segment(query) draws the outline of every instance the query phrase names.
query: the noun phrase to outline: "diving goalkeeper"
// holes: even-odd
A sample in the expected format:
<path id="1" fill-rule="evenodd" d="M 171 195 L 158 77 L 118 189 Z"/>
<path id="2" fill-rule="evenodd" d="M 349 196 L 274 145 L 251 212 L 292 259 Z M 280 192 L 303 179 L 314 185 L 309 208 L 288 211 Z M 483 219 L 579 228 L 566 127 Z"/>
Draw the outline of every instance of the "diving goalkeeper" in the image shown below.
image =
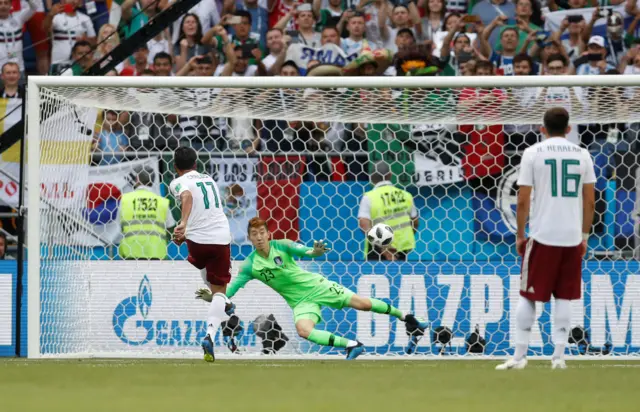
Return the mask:
<path id="1" fill-rule="evenodd" d="M 250 220 L 248 226 L 248 236 L 255 249 L 243 263 L 237 276 L 227 288 L 227 297 L 231 298 L 251 280 L 258 279 L 280 294 L 293 310 L 296 330 L 299 336 L 320 345 L 346 348 L 347 360 L 353 360 L 364 352 L 363 344 L 316 328 L 316 324 L 321 322 L 321 307 L 326 306 L 337 309 L 342 309 L 346 307 L 393 316 L 405 322 L 408 331 L 424 330 L 429 326 L 426 322 L 418 320 L 414 315 L 406 314 L 382 301 L 377 299 L 361 297 L 338 283 L 330 281 L 321 275 L 304 271 L 296 263 L 293 257 L 320 257 L 329 250 L 324 242 L 314 242 L 313 249 L 287 240 L 270 240 L 270 233 L 264 220 L 256 217 Z M 201 289 L 196 292 L 197 298 L 208 301 L 211 295 L 209 289 Z"/>

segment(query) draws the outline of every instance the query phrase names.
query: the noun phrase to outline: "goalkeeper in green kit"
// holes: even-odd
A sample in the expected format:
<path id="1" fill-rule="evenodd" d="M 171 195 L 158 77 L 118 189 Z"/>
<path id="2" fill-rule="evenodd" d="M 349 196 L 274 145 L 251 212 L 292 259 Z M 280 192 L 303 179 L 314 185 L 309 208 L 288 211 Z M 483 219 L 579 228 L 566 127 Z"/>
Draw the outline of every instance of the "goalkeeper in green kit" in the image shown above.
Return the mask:
<path id="1" fill-rule="evenodd" d="M 390 315 L 404 321 L 410 334 L 419 329 L 422 333 L 428 326 L 427 322 L 422 321 L 411 314 L 406 314 L 378 299 L 361 297 L 337 283 L 330 281 L 321 275 L 304 271 L 296 263 L 293 257 L 319 257 L 328 251 L 324 242 L 314 242 L 313 249 L 289 240 L 270 240 L 270 234 L 265 221 L 257 217 L 250 220 L 248 226 L 249 239 L 256 249 L 245 260 L 237 276 L 227 288 L 227 297 L 231 298 L 251 280 L 256 279 L 267 285 L 280 294 L 293 310 L 296 330 L 299 336 L 320 345 L 346 348 L 347 360 L 353 360 L 364 352 L 363 344 L 316 328 L 316 324 L 321 322 L 321 307 L 325 306 L 337 309 L 348 307 L 360 310 Z M 209 301 L 212 293 L 207 289 L 201 289 L 196 292 L 197 298 Z"/>

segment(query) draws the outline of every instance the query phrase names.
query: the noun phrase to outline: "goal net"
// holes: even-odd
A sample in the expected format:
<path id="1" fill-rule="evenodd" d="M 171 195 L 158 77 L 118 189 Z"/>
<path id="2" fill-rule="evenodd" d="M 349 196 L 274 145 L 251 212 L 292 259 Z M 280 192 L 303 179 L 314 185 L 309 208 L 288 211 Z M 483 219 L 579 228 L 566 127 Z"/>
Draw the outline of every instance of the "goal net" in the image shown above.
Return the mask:
<path id="1" fill-rule="evenodd" d="M 634 356 L 640 353 L 640 283 L 637 186 L 640 121 L 640 78 L 632 76 L 535 76 L 527 77 L 383 78 L 151 78 L 30 78 L 28 93 L 28 303 L 29 357 L 201 357 L 200 342 L 206 334 L 207 303 L 195 299 L 194 291 L 204 286 L 199 272 L 186 261 L 187 249 L 168 240 L 160 256 L 145 245 L 166 238 L 180 211 L 166 188 L 174 176 L 172 150 L 185 144 L 199 151 L 198 169 L 211 175 L 221 188 L 223 208 L 231 223 L 233 274 L 252 249 L 246 233 L 247 221 L 256 215 L 266 219 L 273 237 L 308 244 L 324 238 L 333 250 L 323 258 L 299 261 L 302 268 L 324 275 L 363 296 L 373 296 L 428 320 L 431 325 L 408 355 L 409 338 L 402 323 L 380 314 L 323 308 L 321 328 L 364 343 L 368 356 L 425 358 L 510 355 L 514 347 L 514 314 L 520 286 L 519 258 L 515 252 L 515 205 L 520 157 L 524 149 L 542 139 L 539 128 L 545 109 L 563 106 L 571 113 L 572 130 L 568 138 L 591 151 L 598 172 L 596 217 L 583 270 L 583 297 L 573 303 L 571 356 Z M 234 297 L 238 312 L 215 337 L 217 357 L 278 356 L 306 358 L 343 354 L 336 349 L 316 346 L 296 336 L 291 308 L 267 286 L 254 279 Z M 405 261 L 366 260 L 365 237 L 358 223 L 359 205 L 364 193 L 372 189 L 371 172 L 379 161 L 389 165 L 393 183 L 411 193 L 421 222 Z M 133 190 L 147 190 L 169 199 L 171 208 L 164 222 L 137 246 L 124 253 L 120 198 Z M 530 356 L 550 356 L 553 303 L 538 306 Z"/>

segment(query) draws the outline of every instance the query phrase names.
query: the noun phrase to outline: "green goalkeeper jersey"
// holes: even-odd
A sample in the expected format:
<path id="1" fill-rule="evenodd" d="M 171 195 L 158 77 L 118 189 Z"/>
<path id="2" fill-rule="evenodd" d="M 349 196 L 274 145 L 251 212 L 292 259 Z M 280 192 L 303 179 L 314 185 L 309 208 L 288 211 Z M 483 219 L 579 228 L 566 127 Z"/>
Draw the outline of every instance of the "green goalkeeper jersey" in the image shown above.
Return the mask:
<path id="1" fill-rule="evenodd" d="M 309 256 L 305 253 L 313 249 L 289 240 L 271 240 L 270 245 L 269 256 L 265 259 L 254 250 L 244 261 L 237 276 L 227 288 L 227 297 L 231 298 L 252 279 L 257 279 L 270 287 L 281 295 L 286 301 L 290 307 L 294 307 L 317 288 L 326 279 L 319 274 L 307 272 L 301 269 L 297 264 L 293 257 Z"/>

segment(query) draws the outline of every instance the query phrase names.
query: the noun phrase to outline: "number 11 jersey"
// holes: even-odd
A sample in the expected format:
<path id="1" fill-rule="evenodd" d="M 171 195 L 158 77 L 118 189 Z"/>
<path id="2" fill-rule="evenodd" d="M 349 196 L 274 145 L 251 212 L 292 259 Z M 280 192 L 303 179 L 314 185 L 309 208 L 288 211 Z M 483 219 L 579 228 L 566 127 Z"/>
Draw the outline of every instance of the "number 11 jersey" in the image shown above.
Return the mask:
<path id="1" fill-rule="evenodd" d="M 529 237 L 544 245 L 569 247 L 579 245 L 582 241 L 583 193 L 584 184 L 596 183 L 596 178 L 592 158 L 588 151 L 562 137 L 553 137 L 544 140 L 526 149 L 523 154 L 520 166 L 518 185 L 533 187 L 530 214 L 530 230 Z"/>
<path id="2" fill-rule="evenodd" d="M 214 180 L 209 176 L 195 171 L 191 171 L 173 180 L 170 185 L 171 192 L 179 204 L 181 194 L 187 190 L 191 193 L 193 200 L 192 209 L 186 227 L 186 239 L 199 244 L 212 244 L 225 245 L 230 244 L 231 240 L 229 223 L 224 211 L 224 201 Z"/>

